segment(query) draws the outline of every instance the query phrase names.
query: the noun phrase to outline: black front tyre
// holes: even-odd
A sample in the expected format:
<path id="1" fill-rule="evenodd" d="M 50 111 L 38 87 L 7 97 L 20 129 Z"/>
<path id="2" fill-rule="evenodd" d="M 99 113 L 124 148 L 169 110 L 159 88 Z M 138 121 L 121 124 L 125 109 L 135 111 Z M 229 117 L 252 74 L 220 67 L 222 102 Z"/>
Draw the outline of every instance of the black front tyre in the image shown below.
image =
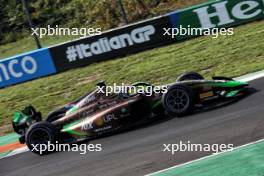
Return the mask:
<path id="1" fill-rule="evenodd" d="M 203 76 L 196 72 L 186 72 L 184 73 L 177 78 L 176 82 L 184 81 L 189 80 L 203 80 L 204 78 Z"/>
<path id="2" fill-rule="evenodd" d="M 169 88 L 167 92 L 167 93 L 162 96 L 162 104 L 167 114 L 174 117 L 174 116 L 181 117 L 186 115 L 193 111 L 194 103 L 194 94 L 191 88 L 185 85 L 174 85 L 170 87 Z"/>
<path id="3" fill-rule="evenodd" d="M 32 125 L 27 131 L 25 137 L 26 135 L 25 141 L 26 139 L 26 144 L 30 150 L 31 151 L 34 153 L 41 155 L 46 154 L 53 151 L 48 151 L 48 145 L 51 144 L 55 144 L 57 139 L 57 134 L 58 134 L 55 127 L 50 123 L 45 121 L 41 121 L 43 122 L 38 122 Z"/>

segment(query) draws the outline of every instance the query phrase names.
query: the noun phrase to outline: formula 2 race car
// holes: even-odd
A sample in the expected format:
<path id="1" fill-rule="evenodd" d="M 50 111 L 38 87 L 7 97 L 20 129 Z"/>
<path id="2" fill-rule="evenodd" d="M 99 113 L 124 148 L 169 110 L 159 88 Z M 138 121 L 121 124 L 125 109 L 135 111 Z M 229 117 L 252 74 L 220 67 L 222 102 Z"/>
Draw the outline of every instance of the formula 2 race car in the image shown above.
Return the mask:
<path id="1" fill-rule="evenodd" d="M 128 93 L 121 92 L 112 94 L 107 96 L 103 93 L 99 93 L 98 89 L 104 89 L 106 86 L 104 82 L 98 83 L 96 89 L 75 101 L 68 104 L 52 112 L 47 116 L 46 120 L 42 120 L 41 113 L 36 111 L 34 107 L 29 106 L 20 112 L 15 112 L 12 123 L 15 132 L 21 135 L 19 139 L 21 143 L 25 143 L 31 150 L 33 145 L 60 142 L 78 141 L 86 139 L 89 139 L 120 130 L 136 124 L 144 119 L 156 116 L 164 117 L 165 115 L 182 117 L 193 111 L 196 106 L 202 104 L 208 100 L 237 98 L 243 95 L 247 92 L 248 83 L 236 81 L 230 78 L 222 77 L 213 77 L 212 80 L 205 80 L 200 74 L 193 72 L 183 73 L 173 84 L 166 85 L 166 91 L 147 96 L 145 92 L 137 93 Z M 146 87 L 148 89 L 154 86 L 143 82 L 139 82 L 132 85 L 135 87 Z"/>

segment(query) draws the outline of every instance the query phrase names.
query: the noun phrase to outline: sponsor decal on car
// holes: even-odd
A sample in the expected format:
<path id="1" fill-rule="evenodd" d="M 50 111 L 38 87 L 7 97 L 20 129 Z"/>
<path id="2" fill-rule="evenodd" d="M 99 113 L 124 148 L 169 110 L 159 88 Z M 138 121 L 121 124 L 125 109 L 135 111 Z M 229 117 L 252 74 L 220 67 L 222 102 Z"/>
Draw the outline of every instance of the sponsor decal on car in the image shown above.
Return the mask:
<path id="1" fill-rule="evenodd" d="M 104 124 L 104 122 L 103 118 L 97 118 L 97 120 L 96 118 L 94 122 L 97 127 L 103 126 Z"/>
<path id="2" fill-rule="evenodd" d="M 102 127 L 104 128 L 100 128 L 93 130 L 96 132 L 101 132 L 112 128 L 111 124 L 110 126 Z"/>
<path id="3" fill-rule="evenodd" d="M 108 123 L 114 120 L 115 120 L 119 119 L 113 114 L 108 114 L 104 116 L 103 119 L 105 123 Z"/>
<path id="4" fill-rule="evenodd" d="M 89 109 L 85 111 L 81 111 L 80 114 L 79 112 L 77 116 L 80 118 L 84 118 L 87 117 L 96 111 L 95 109 Z"/>
<path id="5" fill-rule="evenodd" d="M 86 123 L 81 126 L 81 130 L 85 131 L 90 130 L 94 128 L 93 125 L 93 121 L 89 121 L 91 122 Z"/>
<path id="6" fill-rule="evenodd" d="M 214 93 L 211 91 L 203 93 L 200 94 L 200 98 L 203 99 L 205 98 L 214 96 Z"/>
<path id="7" fill-rule="evenodd" d="M 83 107 L 83 106 L 88 104 L 94 101 L 96 98 L 93 94 L 92 96 L 89 96 L 85 98 L 79 103 L 78 104 L 77 103 L 78 107 Z"/>

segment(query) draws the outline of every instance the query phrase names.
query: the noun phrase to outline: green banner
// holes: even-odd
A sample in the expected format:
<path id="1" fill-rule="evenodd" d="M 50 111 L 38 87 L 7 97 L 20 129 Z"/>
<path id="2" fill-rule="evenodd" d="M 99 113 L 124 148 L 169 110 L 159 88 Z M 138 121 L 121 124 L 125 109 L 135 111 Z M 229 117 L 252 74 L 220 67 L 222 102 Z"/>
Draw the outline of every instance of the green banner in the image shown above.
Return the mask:
<path id="1" fill-rule="evenodd" d="M 178 11 L 174 13 L 170 14 L 170 18 L 173 28 L 183 29 L 200 28 L 206 29 L 221 28 L 226 28 L 238 25 L 252 21 L 264 18 L 264 0 L 216 0 L 188 8 Z M 187 34 L 185 35 L 177 35 L 175 39 L 181 40 L 186 39 L 191 37 L 192 35 Z"/>

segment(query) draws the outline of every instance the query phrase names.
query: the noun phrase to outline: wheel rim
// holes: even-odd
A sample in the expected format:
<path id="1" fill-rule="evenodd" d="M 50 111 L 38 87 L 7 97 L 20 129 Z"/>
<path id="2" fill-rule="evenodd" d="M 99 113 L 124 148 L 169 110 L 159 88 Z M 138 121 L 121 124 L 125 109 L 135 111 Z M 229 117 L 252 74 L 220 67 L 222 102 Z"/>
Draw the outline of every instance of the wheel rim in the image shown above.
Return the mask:
<path id="1" fill-rule="evenodd" d="M 33 131 L 32 131 L 29 139 L 29 143 L 32 144 L 36 145 L 37 144 L 48 144 L 48 141 L 51 141 L 51 136 L 47 131 L 46 129 L 37 129 Z"/>
<path id="2" fill-rule="evenodd" d="M 168 95 L 166 101 L 167 106 L 174 112 L 176 112 L 180 113 L 184 111 L 188 108 L 189 104 L 189 97 L 187 92 L 183 90 L 179 89 L 175 89 L 168 93 Z"/>

